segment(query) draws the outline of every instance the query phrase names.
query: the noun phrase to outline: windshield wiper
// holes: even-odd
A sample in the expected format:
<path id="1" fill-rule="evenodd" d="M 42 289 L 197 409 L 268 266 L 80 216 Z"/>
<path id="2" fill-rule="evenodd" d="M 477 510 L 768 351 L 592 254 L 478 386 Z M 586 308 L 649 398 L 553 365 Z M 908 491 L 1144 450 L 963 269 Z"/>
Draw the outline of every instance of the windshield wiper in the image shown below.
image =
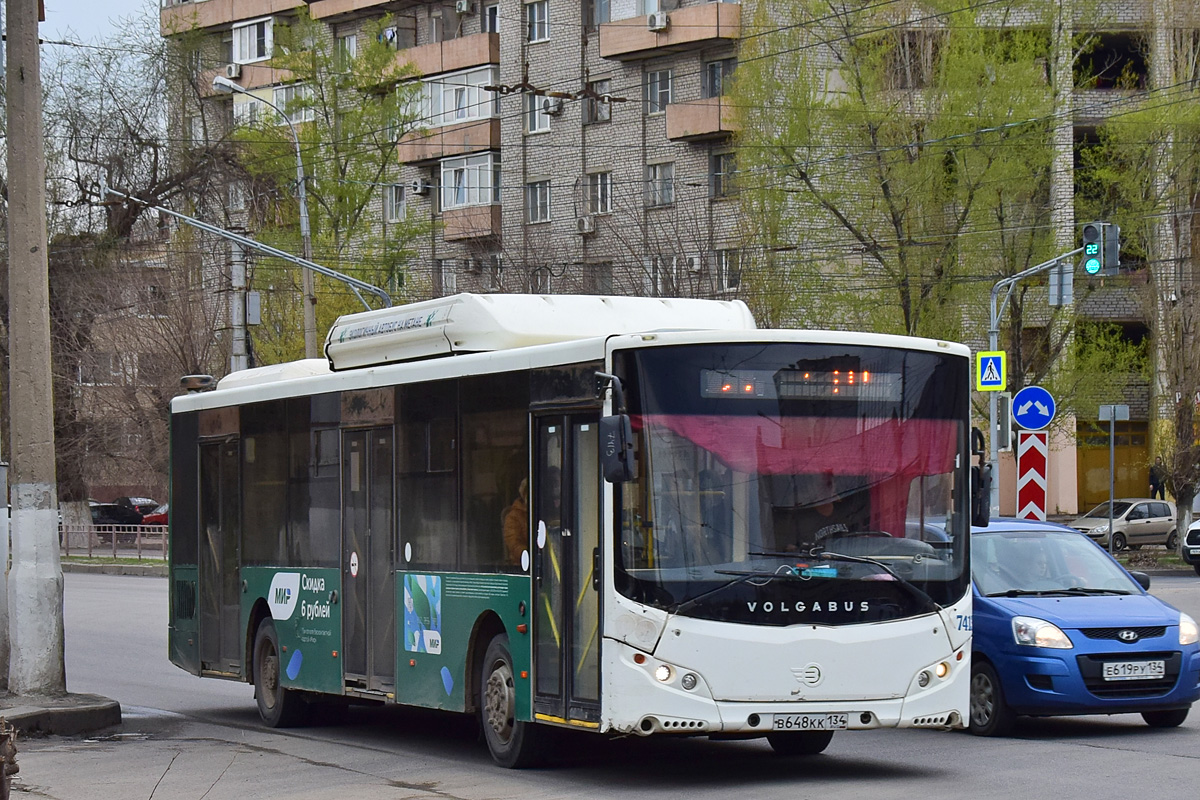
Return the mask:
<path id="1" fill-rule="evenodd" d="M 1005 591 L 989 593 L 986 597 L 1011 597 L 1034 596 L 1067 595 L 1081 596 L 1102 595 L 1110 594 L 1117 595 L 1130 595 L 1129 591 L 1113 589 L 1108 589 L 1081 587 L 1068 587 L 1064 588 L 1038 590 L 1010 589 Z"/>
<path id="2" fill-rule="evenodd" d="M 666 609 L 668 613 L 679 614 L 693 607 L 706 598 L 716 593 L 737 585 L 757 579 L 769 581 L 779 578 L 800 578 L 799 574 L 788 567 L 785 571 L 747 571 L 715 570 L 716 574 L 731 575 L 735 577 L 710 590 Z"/>
<path id="3" fill-rule="evenodd" d="M 793 553 L 783 552 L 754 552 L 749 555 L 794 559 L 798 557 L 867 564 L 877 567 L 903 586 L 908 592 L 922 602 L 929 610 L 940 611 L 941 607 L 926 593 L 914 584 L 899 575 L 885 563 L 879 560 L 862 556 L 853 556 L 826 550 L 819 544 L 807 550 Z"/>

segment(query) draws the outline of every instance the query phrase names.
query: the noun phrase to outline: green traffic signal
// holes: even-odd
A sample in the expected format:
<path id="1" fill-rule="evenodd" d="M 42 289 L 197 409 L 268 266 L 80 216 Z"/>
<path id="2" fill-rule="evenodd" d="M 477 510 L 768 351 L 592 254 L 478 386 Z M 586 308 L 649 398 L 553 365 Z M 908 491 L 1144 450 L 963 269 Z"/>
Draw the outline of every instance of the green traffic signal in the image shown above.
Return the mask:
<path id="1" fill-rule="evenodd" d="M 1102 255 L 1103 237 L 1103 223 L 1093 222 L 1084 225 L 1082 231 L 1084 258 L 1083 266 L 1086 273 L 1093 276 L 1100 274 L 1104 266 Z"/>

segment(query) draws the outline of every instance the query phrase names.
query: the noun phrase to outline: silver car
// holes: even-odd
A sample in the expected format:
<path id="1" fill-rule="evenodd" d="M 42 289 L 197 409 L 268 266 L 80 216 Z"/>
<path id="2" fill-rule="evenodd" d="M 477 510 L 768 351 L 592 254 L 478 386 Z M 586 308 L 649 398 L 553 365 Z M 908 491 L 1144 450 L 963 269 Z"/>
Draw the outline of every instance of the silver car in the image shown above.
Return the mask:
<path id="1" fill-rule="evenodd" d="M 1178 544 L 1175 506 L 1171 502 L 1141 498 L 1113 500 L 1112 513 L 1112 549 L 1120 551 L 1127 547 L 1137 550 L 1143 545 L 1164 545 L 1169 549 L 1175 549 Z M 1069 524 L 1106 547 L 1109 547 L 1109 505 L 1106 501 Z"/>

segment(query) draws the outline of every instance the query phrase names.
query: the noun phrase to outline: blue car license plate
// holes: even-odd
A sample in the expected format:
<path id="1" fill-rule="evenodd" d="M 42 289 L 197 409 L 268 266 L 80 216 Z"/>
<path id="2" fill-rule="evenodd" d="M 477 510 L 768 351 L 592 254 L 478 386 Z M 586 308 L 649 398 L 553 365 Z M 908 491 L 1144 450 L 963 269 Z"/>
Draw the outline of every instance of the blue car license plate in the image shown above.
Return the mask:
<path id="1" fill-rule="evenodd" d="M 1161 660 L 1109 662 L 1103 665 L 1103 678 L 1107 681 L 1159 679 L 1165 676 L 1165 662 Z"/>

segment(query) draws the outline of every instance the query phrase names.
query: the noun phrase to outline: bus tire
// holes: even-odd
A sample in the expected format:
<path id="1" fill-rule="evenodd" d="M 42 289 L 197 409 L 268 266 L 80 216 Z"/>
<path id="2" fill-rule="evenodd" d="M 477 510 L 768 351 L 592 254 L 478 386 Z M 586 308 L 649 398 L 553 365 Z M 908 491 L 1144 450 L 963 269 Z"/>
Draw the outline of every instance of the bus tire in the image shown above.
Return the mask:
<path id="1" fill-rule="evenodd" d="M 791 756 L 814 755 L 822 753 L 832 740 L 834 731 L 791 731 L 769 733 L 766 738 L 776 755 L 783 756 Z"/>
<path id="2" fill-rule="evenodd" d="M 266 618 L 260 623 L 255 638 L 253 653 L 253 666 L 256 703 L 261 719 L 267 726 L 272 728 L 293 727 L 304 723 L 311 709 L 299 692 L 282 687 L 280 679 L 281 669 L 280 649 L 276 632 L 272 619 Z"/>
<path id="3" fill-rule="evenodd" d="M 534 766 L 543 759 L 543 730 L 535 723 L 516 720 L 516 685 L 512 659 L 507 634 L 501 633 L 493 637 L 486 649 L 481 672 L 479 704 L 481 727 L 492 758 L 501 767 L 516 769 Z"/>

